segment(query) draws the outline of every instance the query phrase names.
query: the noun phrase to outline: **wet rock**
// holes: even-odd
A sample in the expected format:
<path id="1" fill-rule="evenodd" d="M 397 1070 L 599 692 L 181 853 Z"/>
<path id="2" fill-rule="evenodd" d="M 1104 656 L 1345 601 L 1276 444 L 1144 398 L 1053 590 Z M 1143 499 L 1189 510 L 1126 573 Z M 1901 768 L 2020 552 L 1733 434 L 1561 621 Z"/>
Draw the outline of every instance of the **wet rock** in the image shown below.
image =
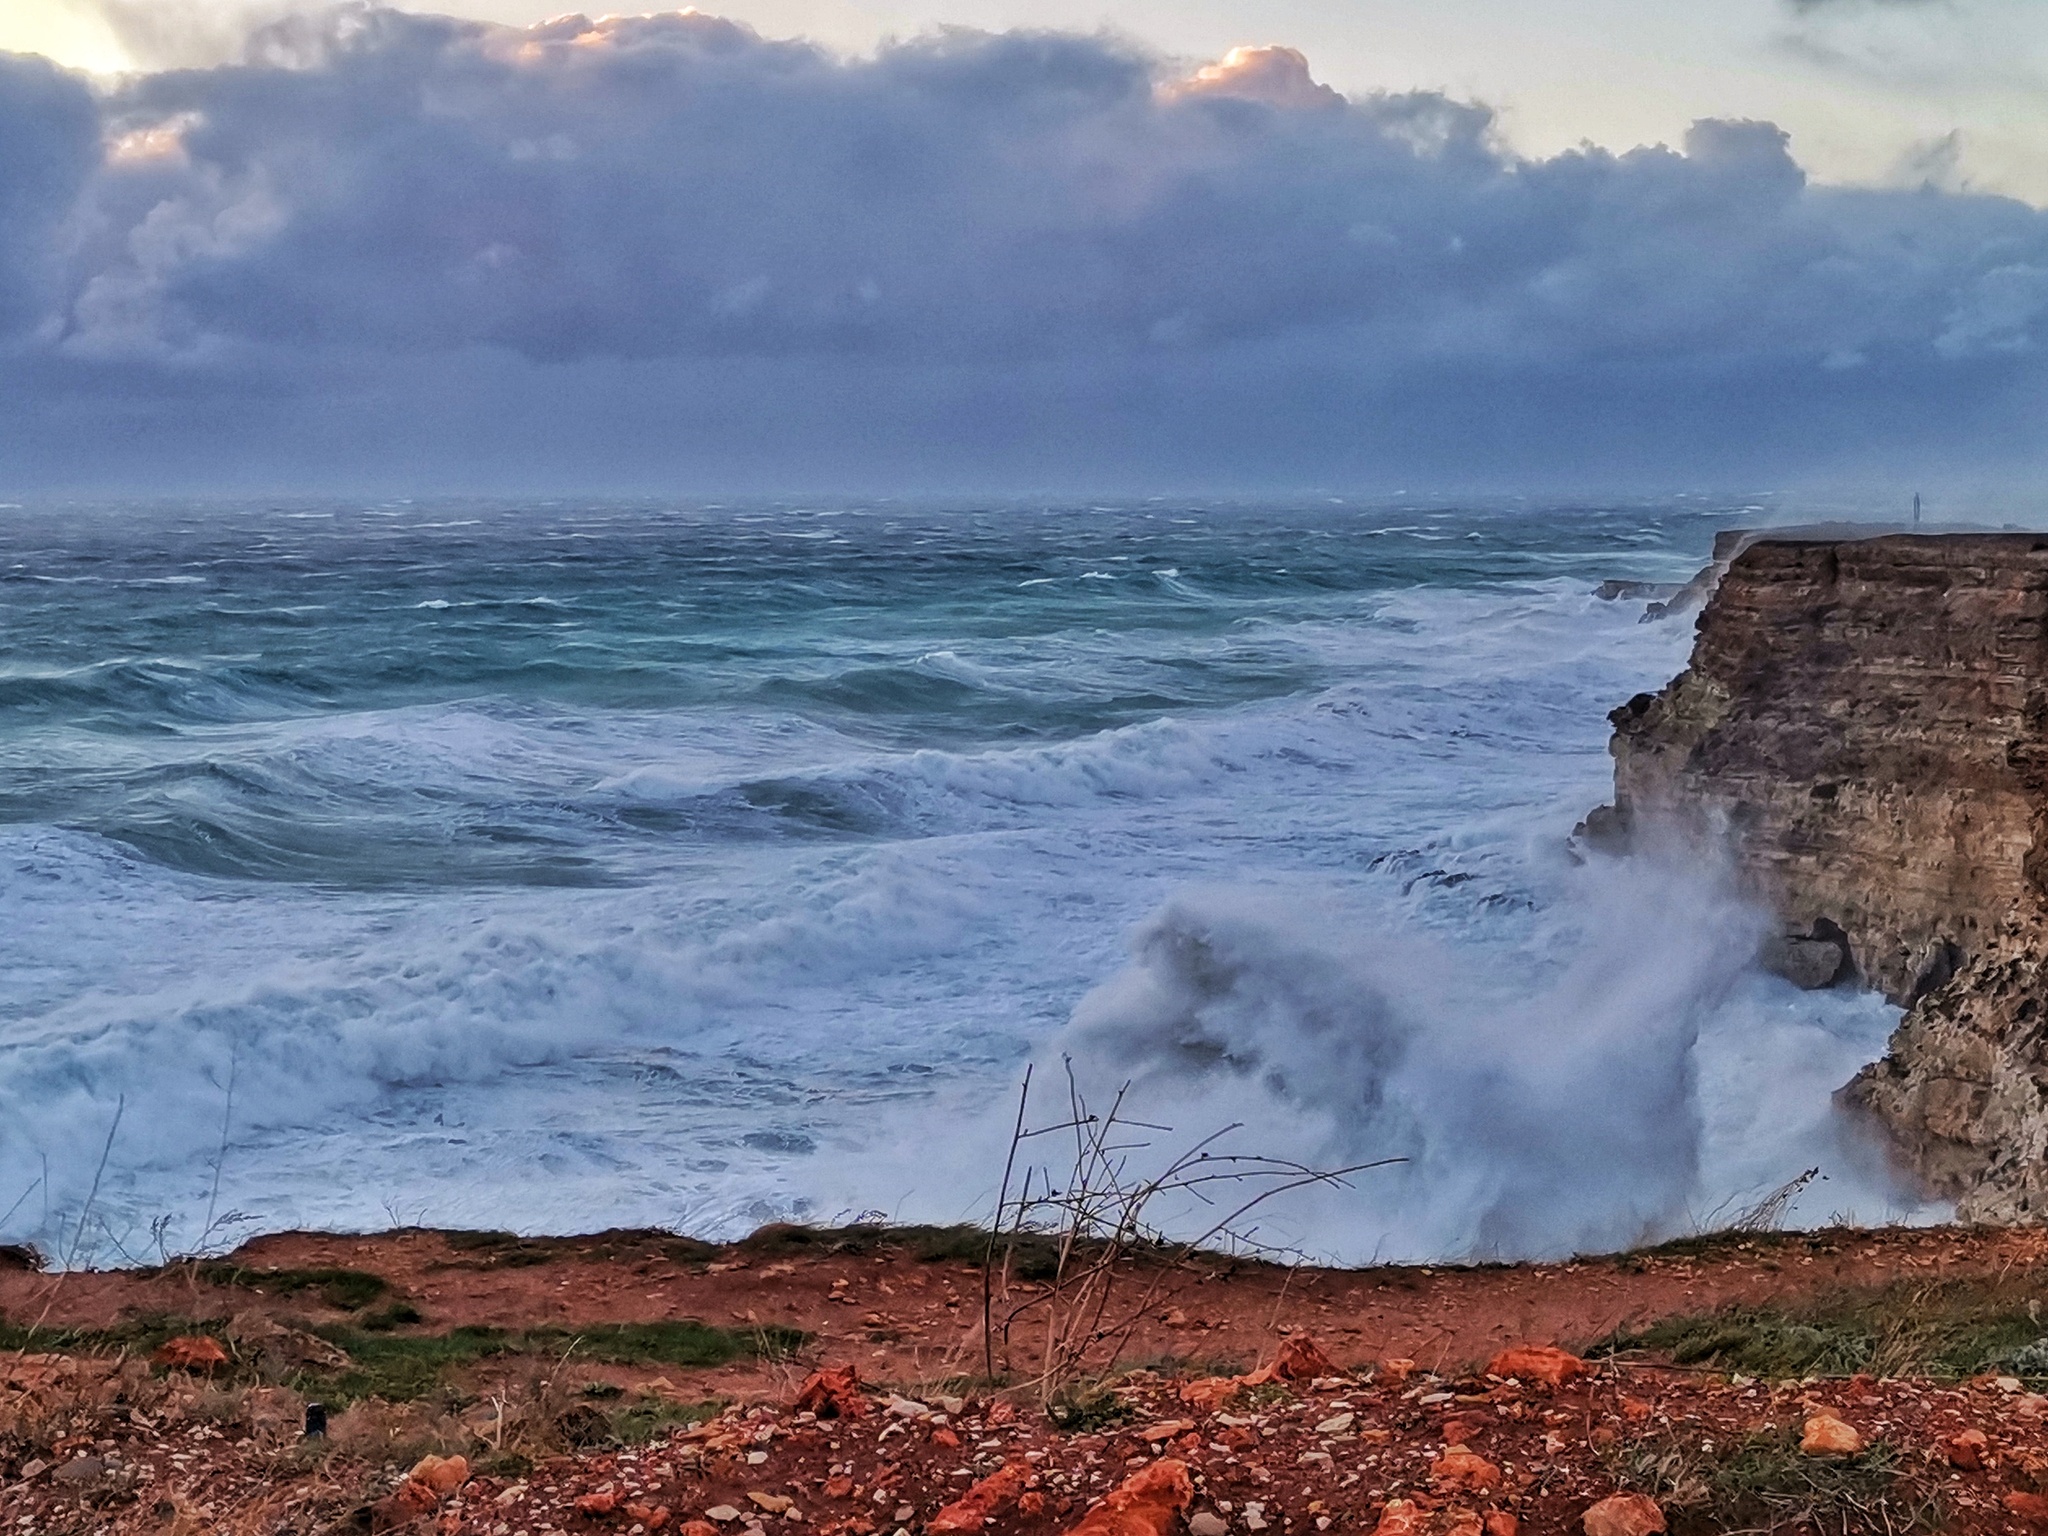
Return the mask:
<path id="1" fill-rule="evenodd" d="M 1846 941 L 1834 936 L 1790 935 L 1766 943 L 1760 958 L 1762 966 L 1804 990 L 1822 990 L 1854 978 L 1855 969 Z"/>

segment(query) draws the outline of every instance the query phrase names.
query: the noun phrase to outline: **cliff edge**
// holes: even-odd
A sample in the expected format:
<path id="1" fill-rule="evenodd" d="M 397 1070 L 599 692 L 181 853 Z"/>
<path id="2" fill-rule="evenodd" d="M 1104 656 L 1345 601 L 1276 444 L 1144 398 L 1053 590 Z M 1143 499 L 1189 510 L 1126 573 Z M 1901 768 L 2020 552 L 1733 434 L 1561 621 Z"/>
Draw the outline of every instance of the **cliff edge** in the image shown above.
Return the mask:
<path id="1" fill-rule="evenodd" d="M 2022 1222 L 2048 1216 L 2048 799 L 2048 535 L 1988 533 L 1854 537 L 1790 531 L 1740 542 L 1701 615 L 1690 667 L 1657 694 L 1641 694 L 1613 713 L 1616 801 L 1589 816 L 1581 831 L 1588 844 L 1613 848 L 1664 837 L 1725 844 L 1744 878 L 1786 921 L 1771 961 L 1809 987 L 1861 979 L 1908 1009 L 1884 1059 L 1857 1076 L 1843 1094 L 1884 1120 L 1921 1176 L 1956 1199 L 1966 1219 Z"/>

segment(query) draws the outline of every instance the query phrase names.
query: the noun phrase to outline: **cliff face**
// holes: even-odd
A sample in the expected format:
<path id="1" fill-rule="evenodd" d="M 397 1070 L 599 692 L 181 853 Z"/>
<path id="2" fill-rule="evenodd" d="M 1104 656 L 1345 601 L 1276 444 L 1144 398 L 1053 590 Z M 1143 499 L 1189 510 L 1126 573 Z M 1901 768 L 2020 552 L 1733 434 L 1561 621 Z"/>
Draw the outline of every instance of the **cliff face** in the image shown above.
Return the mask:
<path id="1" fill-rule="evenodd" d="M 2009 533 L 1865 538 L 1765 536 L 1737 552 L 1701 616 L 1691 666 L 1663 690 L 1615 710 L 1616 803 L 1590 816 L 1584 832 L 1594 845 L 1665 836 L 1726 841 L 1746 879 L 1786 920 L 1776 963 L 1809 986 L 1858 977 L 1910 1009 L 1884 1059 L 1848 1085 L 1847 1096 L 1885 1119 L 1922 1175 L 1959 1197 L 1966 1217 L 2009 1220 L 2048 1215 L 2048 796 L 2048 537 Z"/>

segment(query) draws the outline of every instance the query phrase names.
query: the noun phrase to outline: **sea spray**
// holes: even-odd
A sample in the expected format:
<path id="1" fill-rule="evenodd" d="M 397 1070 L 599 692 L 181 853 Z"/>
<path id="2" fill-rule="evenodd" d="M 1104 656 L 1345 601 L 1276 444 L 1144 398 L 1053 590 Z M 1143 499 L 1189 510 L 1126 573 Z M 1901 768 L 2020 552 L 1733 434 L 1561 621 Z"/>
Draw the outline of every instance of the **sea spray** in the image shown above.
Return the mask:
<path id="1" fill-rule="evenodd" d="M 1744 1084 L 1719 1071 L 1702 1101 L 1701 1032 L 1722 1022 L 1709 1054 L 1772 1032 L 1768 1017 L 1728 1020 L 1733 994 L 1791 991 L 1752 969 L 1767 920 L 1713 868 L 1599 858 L 1573 874 L 1545 932 L 1556 948 L 1544 957 L 1463 949 L 1317 890 L 1247 896 L 1224 888 L 1180 895 L 1133 934 L 1131 964 L 1082 1000 L 1055 1049 L 1097 1105 L 1126 1082 L 1131 1114 L 1187 1132 L 1243 1124 L 1229 1146 L 1330 1167 L 1398 1157 L 1399 1165 L 1362 1173 L 1343 1194 L 1318 1187 L 1263 1210 L 1264 1227 L 1311 1252 L 1359 1257 L 1527 1259 L 1612 1250 L 1693 1231 L 1702 1213 L 1730 1215 L 1743 1195 L 1705 1155 L 1709 1129 L 1775 1082 Z M 1913 1202 L 1821 1113 L 1747 1127 L 1745 1154 L 1752 1166 L 1781 1169 L 1820 1154 L 1832 1171 L 1829 1198 L 1893 1213 Z"/>

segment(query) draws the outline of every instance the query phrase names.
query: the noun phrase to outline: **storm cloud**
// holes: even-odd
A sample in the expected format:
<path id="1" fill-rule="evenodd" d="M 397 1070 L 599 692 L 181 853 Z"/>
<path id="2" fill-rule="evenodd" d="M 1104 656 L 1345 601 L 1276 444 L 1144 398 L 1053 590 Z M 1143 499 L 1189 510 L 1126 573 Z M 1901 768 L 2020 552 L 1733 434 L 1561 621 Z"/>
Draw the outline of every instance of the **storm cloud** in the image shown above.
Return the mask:
<path id="1" fill-rule="evenodd" d="M 1289 49 L 1248 50 L 1196 69 L 1107 36 L 941 31 L 851 59 L 696 13 L 511 27 L 350 6 L 266 27 L 235 66 L 146 73 L 97 90 L 36 61 L 0 56 L 0 466 L 23 484 L 490 478 L 742 484 L 1215 481 L 1220 484 L 1386 483 L 1416 475 L 1506 482 L 1835 471 L 1863 460 L 2032 464 L 2048 306 L 2048 216 L 1997 197 L 1814 186 L 1770 123 L 1702 121 L 1679 147 L 1516 157 L 1484 107 L 1429 93 L 1342 98 Z"/>

